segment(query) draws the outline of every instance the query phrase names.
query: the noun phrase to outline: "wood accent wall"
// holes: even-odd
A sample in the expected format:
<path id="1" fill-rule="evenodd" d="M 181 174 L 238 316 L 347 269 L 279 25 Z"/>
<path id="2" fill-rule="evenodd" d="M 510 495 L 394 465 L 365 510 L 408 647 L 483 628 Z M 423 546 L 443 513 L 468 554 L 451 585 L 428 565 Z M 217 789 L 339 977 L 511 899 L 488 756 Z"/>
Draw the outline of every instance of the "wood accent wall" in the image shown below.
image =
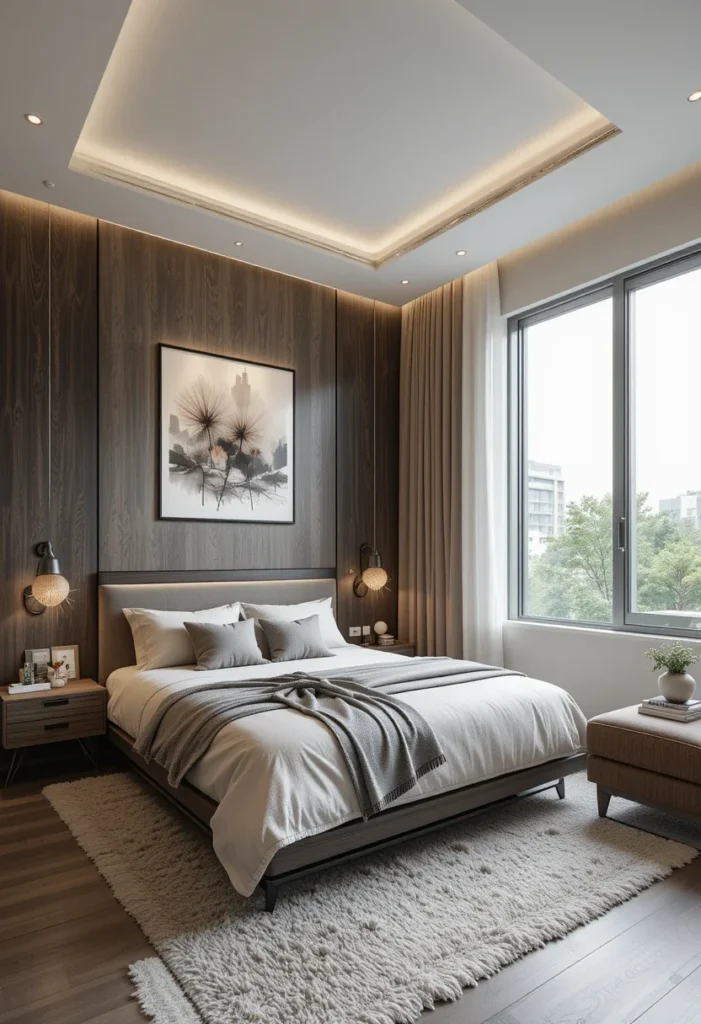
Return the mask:
<path id="1" fill-rule="evenodd" d="M 335 290 L 101 222 L 99 229 L 100 347 L 100 570 L 278 569 L 327 568 L 335 566 L 336 431 L 335 414 Z M 288 525 L 158 521 L 158 342 L 292 368 L 296 369 L 295 448 L 295 524 Z"/>
<path id="2" fill-rule="evenodd" d="M 378 546 L 390 576 L 390 590 L 358 600 L 351 591 L 361 543 L 372 540 L 372 301 L 102 222 L 0 191 L 0 515 L 3 579 L 0 588 L 0 684 L 14 679 L 25 647 L 79 643 L 83 675 L 96 673 L 96 572 L 336 569 L 339 580 L 338 622 L 342 630 L 383 618 L 396 630 L 398 413 L 400 309 L 377 303 L 377 440 Z M 158 345 L 160 341 L 294 368 L 296 372 L 296 521 L 292 526 L 158 521 Z M 68 602 L 35 618 L 24 610 L 21 594 L 37 572 L 36 544 L 50 538 L 73 590 Z M 48 482 L 50 391 L 52 414 L 50 451 L 52 478 L 50 516 Z"/>
<path id="3" fill-rule="evenodd" d="M 337 295 L 337 536 L 338 620 L 345 634 L 350 625 L 371 625 L 383 619 L 395 635 L 397 626 L 399 410 L 399 375 L 401 312 L 399 308 L 378 302 L 376 306 L 376 342 L 375 369 L 373 373 L 373 301 L 340 291 Z M 358 598 L 353 592 L 353 582 L 359 571 L 359 545 L 373 540 L 373 385 L 376 389 L 377 546 L 390 579 L 387 589 Z"/>
<path id="4" fill-rule="evenodd" d="M 0 411 L 0 516 L 3 578 L 0 593 L 0 681 L 15 680 L 24 648 L 79 643 L 82 671 L 86 674 L 96 671 L 97 475 L 97 393 L 96 220 L 31 200 L 0 191 L 0 336 L 2 405 Z M 35 618 L 23 608 L 22 590 L 33 581 L 38 563 L 33 547 L 50 538 L 72 590 L 69 601 Z M 48 458 L 51 462 L 51 499 L 49 503 Z M 52 414 L 51 431 L 48 423 L 50 392 Z"/>

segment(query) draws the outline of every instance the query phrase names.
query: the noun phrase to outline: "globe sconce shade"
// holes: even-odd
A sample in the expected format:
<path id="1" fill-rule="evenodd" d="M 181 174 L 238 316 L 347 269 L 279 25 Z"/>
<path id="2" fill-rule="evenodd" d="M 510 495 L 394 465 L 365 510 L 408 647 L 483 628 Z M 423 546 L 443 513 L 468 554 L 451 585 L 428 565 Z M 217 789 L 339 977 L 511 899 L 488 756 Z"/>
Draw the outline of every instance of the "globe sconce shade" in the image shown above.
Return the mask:
<path id="1" fill-rule="evenodd" d="M 47 607 L 55 607 L 59 605 L 68 597 L 70 586 L 66 578 L 61 574 L 59 563 L 53 552 L 50 542 L 38 544 L 36 552 L 40 559 L 36 577 L 32 585 L 24 589 L 23 596 L 26 610 L 35 616 L 43 613 Z"/>
<path id="2" fill-rule="evenodd" d="M 353 589 L 356 596 L 363 597 L 370 591 L 380 591 L 385 587 L 389 579 L 387 572 L 382 566 L 381 558 L 377 550 L 367 543 L 361 546 L 360 553 L 361 574 L 355 578 Z M 363 556 L 370 551 L 366 567 L 362 570 Z"/>
<path id="3" fill-rule="evenodd" d="M 385 569 L 380 566 L 373 566 L 366 568 L 362 574 L 362 582 L 367 586 L 369 590 L 378 591 L 382 589 L 388 582 L 388 575 Z"/>
<path id="4" fill-rule="evenodd" d="M 53 607 L 62 603 L 68 595 L 70 588 L 68 581 L 61 575 L 41 575 L 36 578 L 32 586 L 32 593 L 35 598 L 46 607 Z"/>

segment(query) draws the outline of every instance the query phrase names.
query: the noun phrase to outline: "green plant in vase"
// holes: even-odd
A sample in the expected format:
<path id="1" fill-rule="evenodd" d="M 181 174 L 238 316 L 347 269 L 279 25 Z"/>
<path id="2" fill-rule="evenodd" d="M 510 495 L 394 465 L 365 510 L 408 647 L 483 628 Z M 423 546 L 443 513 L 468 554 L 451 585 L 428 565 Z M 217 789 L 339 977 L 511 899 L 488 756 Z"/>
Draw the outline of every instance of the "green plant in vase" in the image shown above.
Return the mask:
<path id="1" fill-rule="evenodd" d="M 686 671 L 689 667 L 699 661 L 699 655 L 693 648 L 683 646 L 678 639 L 673 643 L 662 644 L 658 647 L 649 649 L 646 654 L 653 662 L 653 670 L 658 671 L 662 669 L 666 670 L 658 677 L 658 686 L 661 694 L 668 700 L 675 703 L 685 703 L 693 697 L 696 686 L 696 680 Z"/>

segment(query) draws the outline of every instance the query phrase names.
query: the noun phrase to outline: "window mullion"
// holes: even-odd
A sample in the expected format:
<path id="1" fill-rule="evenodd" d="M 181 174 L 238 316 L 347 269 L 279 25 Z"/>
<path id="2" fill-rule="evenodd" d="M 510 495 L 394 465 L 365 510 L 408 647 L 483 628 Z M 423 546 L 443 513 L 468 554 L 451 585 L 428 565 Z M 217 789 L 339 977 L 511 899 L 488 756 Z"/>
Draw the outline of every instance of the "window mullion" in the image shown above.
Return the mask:
<path id="1" fill-rule="evenodd" d="M 634 515 L 629 515 L 628 502 L 628 460 L 627 361 L 626 297 L 623 278 L 619 277 L 613 281 L 613 372 L 612 376 L 613 396 L 612 410 L 613 476 L 612 492 L 613 568 L 613 627 L 622 630 L 625 626 L 629 553 L 634 543 Z M 624 550 L 621 549 L 621 539 L 624 543 Z"/>

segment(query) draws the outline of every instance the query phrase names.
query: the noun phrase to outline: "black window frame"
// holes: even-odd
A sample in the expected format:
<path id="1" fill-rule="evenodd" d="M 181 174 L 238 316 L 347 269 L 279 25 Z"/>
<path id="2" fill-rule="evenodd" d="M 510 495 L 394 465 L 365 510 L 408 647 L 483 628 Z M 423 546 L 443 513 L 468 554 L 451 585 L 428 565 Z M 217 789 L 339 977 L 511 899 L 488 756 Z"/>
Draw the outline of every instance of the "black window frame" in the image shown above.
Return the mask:
<path id="1" fill-rule="evenodd" d="M 561 298 L 540 304 L 510 317 L 508 321 L 508 589 L 509 618 L 513 620 L 554 625 L 701 639 L 701 614 L 686 618 L 678 612 L 672 619 L 661 612 L 634 612 L 630 610 L 634 586 L 635 563 L 632 464 L 634 398 L 631 385 L 630 295 L 637 289 L 701 267 L 701 246 L 695 246 L 649 262 L 631 271 L 612 276 Z M 530 326 L 585 306 L 608 297 L 612 297 L 612 466 L 612 527 L 613 583 L 612 621 L 603 623 L 584 620 L 544 617 L 526 613 L 524 603 L 528 553 L 528 482 L 525 390 L 527 381 L 525 331 Z"/>

